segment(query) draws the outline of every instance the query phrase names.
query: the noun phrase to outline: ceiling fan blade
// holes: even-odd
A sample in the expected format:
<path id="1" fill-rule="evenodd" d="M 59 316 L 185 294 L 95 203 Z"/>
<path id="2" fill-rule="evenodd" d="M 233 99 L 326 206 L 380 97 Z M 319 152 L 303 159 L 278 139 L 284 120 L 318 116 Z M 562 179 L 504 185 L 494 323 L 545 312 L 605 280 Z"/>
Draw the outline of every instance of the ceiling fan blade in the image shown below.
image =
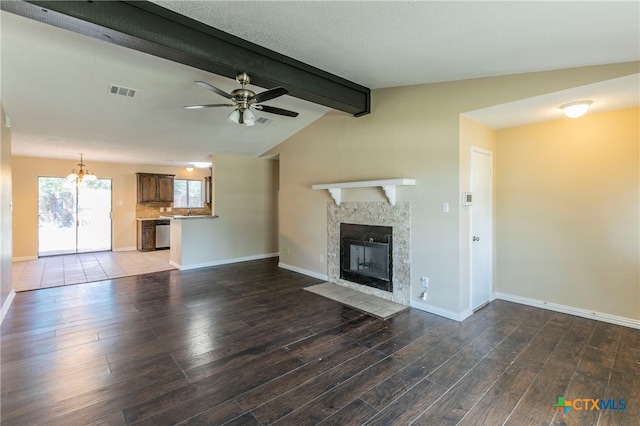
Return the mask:
<path id="1" fill-rule="evenodd" d="M 265 105 L 256 105 L 253 107 L 264 112 L 281 115 L 291 117 L 297 117 L 299 114 L 296 112 L 291 111 L 276 107 Z"/>
<path id="2" fill-rule="evenodd" d="M 191 105 L 185 106 L 182 108 L 189 109 L 200 109 L 216 107 L 231 107 L 236 106 L 233 104 L 207 104 L 203 105 Z"/>
<path id="3" fill-rule="evenodd" d="M 282 87 L 278 87 L 259 93 L 254 98 L 256 103 L 267 101 L 286 94 L 288 93 L 288 90 Z"/>
<path id="4" fill-rule="evenodd" d="M 201 81 L 195 81 L 196 84 L 204 88 L 222 96 L 228 99 L 233 99 L 233 97 L 229 94 L 220 89 L 217 88 L 205 82 Z"/>

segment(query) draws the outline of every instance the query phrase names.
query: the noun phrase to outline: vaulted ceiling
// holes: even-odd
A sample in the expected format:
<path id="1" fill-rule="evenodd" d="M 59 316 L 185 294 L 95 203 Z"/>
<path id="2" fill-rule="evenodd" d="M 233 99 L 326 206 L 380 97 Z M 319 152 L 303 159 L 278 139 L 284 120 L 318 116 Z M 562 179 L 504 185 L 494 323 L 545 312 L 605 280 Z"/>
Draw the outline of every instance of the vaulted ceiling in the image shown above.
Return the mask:
<path id="1" fill-rule="evenodd" d="M 421 2 L 209 1 L 153 1 L 157 5 L 346 80 L 371 89 L 640 60 L 640 5 L 635 2 Z M 225 103 L 225 99 L 192 83 L 196 80 L 206 81 L 228 92 L 239 86 L 233 79 L 2 11 L 1 18 L 1 99 L 11 123 L 13 154 L 66 158 L 84 152 L 87 160 L 181 165 L 194 161 L 205 161 L 214 151 L 256 157 L 327 113 L 330 107 L 289 95 L 274 99 L 267 104 L 300 112 L 299 118 L 291 118 L 257 112 L 258 116 L 273 120 L 249 128 L 227 123 L 228 108 L 185 110 L 181 106 L 198 103 Z M 549 113 L 548 104 L 575 93 L 565 93 L 546 99 L 524 100 L 507 107 L 469 113 L 475 118 L 497 128 L 560 117 Z M 632 77 L 576 89 L 581 95 L 601 94 L 600 108 L 613 109 L 638 105 L 638 77 Z M 110 83 L 136 89 L 134 98 L 111 95 L 108 90 Z M 258 93 L 266 87 L 251 86 Z"/>

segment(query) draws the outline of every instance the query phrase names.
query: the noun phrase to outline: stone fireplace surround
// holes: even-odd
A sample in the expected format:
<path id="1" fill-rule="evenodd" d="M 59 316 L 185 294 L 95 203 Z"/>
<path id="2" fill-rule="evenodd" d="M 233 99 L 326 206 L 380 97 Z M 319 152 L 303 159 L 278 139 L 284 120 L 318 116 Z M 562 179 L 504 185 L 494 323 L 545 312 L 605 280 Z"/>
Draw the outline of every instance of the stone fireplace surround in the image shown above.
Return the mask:
<path id="1" fill-rule="evenodd" d="M 327 218 L 328 245 L 327 250 L 328 281 L 335 284 L 405 305 L 410 305 L 410 283 L 411 270 L 410 230 L 411 219 L 409 202 L 399 202 L 394 206 L 384 202 L 343 202 L 339 205 L 329 201 L 328 205 Z M 340 223 L 346 223 L 392 227 L 393 237 L 392 269 L 393 293 L 388 292 L 340 279 Z"/>

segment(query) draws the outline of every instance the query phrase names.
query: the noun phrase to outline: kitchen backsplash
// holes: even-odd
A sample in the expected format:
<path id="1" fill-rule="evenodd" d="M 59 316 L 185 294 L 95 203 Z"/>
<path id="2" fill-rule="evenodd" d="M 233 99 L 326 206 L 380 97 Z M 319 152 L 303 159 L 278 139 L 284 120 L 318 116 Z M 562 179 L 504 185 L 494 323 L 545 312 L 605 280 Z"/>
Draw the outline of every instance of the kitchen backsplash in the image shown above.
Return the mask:
<path id="1" fill-rule="evenodd" d="M 185 215 L 189 212 L 187 208 L 172 208 L 173 211 L 167 212 L 167 207 L 171 207 L 171 203 L 166 203 L 166 205 L 162 205 L 162 203 L 151 205 L 138 203 L 136 206 L 136 218 L 156 218 L 160 216 Z M 192 215 L 207 215 L 211 214 L 211 208 L 205 204 L 205 208 L 194 208 L 190 209 Z M 164 212 L 160 212 L 160 208 L 164 208 Z"/>

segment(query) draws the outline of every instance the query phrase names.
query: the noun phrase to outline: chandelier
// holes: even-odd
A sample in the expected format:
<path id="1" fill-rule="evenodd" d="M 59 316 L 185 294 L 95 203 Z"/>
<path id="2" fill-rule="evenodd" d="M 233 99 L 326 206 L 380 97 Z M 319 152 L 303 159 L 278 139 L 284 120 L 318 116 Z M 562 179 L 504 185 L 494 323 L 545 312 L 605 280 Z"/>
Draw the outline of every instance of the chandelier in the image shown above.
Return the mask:
<path id="1" fill-rule="evenodd" d="M 68 181 L 73 182 L 77 180 L 77 182 L 85 182 L 94 181 L 98 178 L 92 172 L 85 168 L 86 167 L 83 163 L 83 155 L 81 152 L 80 157 L 80 163 L 77 163 L 78 169 L 73 169 L 66 178 Z"/>

